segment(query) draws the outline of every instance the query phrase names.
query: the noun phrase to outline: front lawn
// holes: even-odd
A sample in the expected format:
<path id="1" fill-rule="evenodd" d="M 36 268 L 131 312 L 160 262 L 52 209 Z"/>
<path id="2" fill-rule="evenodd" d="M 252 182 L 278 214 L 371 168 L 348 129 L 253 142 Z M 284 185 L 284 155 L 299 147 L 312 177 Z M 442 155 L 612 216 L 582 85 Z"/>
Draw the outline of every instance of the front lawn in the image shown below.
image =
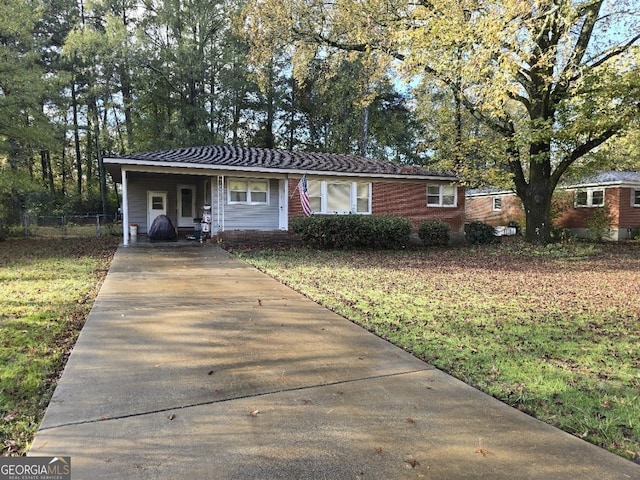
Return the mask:
<path id="1" fill-rule="evenodd" d="M 0 242 L 0 451 L 2 455 L 19 455 L 25 453 L 37 429 L 64 364 L 91 307 L 100 281 L 105 274 L 119 241 L 116 237 L 76 239 L 16 240 Z"/>
<path id="2" fill-rule="evenodd" d="M 362 252 L 293 250 L 245 252 L 238 254 L 245 260 L 311 298 L 454 376 L 537 418 L 627 458 L 640 462 L 640 246 L 636 244 L 593 246 L 579 244 L 567 247 L 533 248 L 520 244 L 479 248 L 459 248 L 393 252 Z"/>

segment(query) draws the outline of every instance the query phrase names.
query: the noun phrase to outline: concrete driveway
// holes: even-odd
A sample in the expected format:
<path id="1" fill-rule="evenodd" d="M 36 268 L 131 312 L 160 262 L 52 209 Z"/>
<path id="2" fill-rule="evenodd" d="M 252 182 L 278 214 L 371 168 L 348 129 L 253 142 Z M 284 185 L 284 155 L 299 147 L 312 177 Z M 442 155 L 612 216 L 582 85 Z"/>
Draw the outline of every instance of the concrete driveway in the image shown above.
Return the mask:
<path id="1" fill-rule="evenodd" d="M 239 479 L 493 479 L 640 479 L 640 466 L 623 459 L 518 412 L 439 371 L 316 304 L 212 245 L 121 246 L 51 401 L 29 455 L 71 456 L 72 479 Z"/>

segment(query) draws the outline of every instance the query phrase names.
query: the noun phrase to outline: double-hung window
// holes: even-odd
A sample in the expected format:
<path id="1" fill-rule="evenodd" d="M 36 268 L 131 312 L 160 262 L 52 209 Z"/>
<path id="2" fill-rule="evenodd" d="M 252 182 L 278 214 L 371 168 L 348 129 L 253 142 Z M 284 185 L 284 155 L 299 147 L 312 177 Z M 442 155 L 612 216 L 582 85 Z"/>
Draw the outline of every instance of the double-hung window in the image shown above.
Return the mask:
<path id="1" fill-rule="evenodd" d="M 269 194 L 269 181 L 265 179 L 228 179 L 228 204 L 268 204 Z"/>
<path id="2" fill-rule="evenodd" d="M 590 207 L 599 207 L 604 206 L 604 189 L 587 189 L 585 190 L 577 190 L 575 194 L 575 206 L 579 208 Z"/>
<path id="3" fill-rule="evenodd" d="M 361 214 L 371 214 L 371 184 L 366 182 L 353 182 L 333 180 L 327 181 L 313 180 L 309 180 L 307 184 L 307 190 L 309 197 L 311 208 L 314 213 L 327 214 L 346 214 L 350 213 Z"/>
<path id="4" fill-rule="evenodd" d="M 457 204 L 457 189 L 455 185 L 427 185 L 427 206 L 434 207 L 455 207 Z"/>
<path id="5" fill-rule="evenodd" d="M 500 196 L 496 197 L 493 197 L 492 200 L 492 210 L 495 211 L 501 211 L 502 209 L 502 197 L 498 197 Z"/>
<path id="6" fill-rule="evenodd" d="M 640 207 L 640 189 L 636 189 L 632 190 L 632 206 L 639 207 Z"/>

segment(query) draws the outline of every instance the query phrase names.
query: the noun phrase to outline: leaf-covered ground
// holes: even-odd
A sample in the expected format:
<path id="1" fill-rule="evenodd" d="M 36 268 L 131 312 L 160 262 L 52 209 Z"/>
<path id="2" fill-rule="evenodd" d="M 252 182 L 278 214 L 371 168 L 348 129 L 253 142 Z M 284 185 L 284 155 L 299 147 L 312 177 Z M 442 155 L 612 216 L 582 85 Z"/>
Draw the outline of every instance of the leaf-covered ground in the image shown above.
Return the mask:
<path id="1" fill-rule="evenodd" d="M 395 252 L 326 252 L 303 250 L 257 251 L 240 253 L 241 257 L 309 297 L 468 383 L 540 419 L 630 459 L 640 462 L 640 244 L 596 246 L 578 245 L 536 249 L 518 243 L 506 246 Z"/>
<path id="2" fill-rule="evenodd" d="M 113 237 L 100 238 L 70 239 L 18 240 L 0 242 L 0 451 L 2 455 L 18 455 L 24 453 L 38 427 L 65 361 L 78 336 L 95 297 L 100 280 L 104 277 L 119 240 Z"/>

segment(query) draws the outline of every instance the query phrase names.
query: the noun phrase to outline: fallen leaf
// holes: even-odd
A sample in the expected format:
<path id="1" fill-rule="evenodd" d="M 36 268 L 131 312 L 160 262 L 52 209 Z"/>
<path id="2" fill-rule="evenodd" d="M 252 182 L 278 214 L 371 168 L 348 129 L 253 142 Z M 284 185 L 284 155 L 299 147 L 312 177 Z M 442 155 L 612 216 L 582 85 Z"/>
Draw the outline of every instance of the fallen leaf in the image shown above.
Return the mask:
<path id="1" fill-rule="evenodd" d="M 257 417 L 260 412 L 259 410 L 254 410 L 249 413 L 249 416 L 253 417 Z"/>
<path id="2" fill-rule="evenodd" d="M 382 447 L 377 447 L 374 449 L 375 453 L 380 454 L 382 453 L 383 449 Z"/>
<path id="3" fill-rule="evenodd" d="M 484 457 L 487 457 L 490 453 L 487 449 L 482 446 L 481 437 L 478 442 L 478 445 L 475 451 L 476 454 L 480 454 Z"/>
<path id="4" fill-rule="evenodd" d="M 412 424 L 416 424 L 417 422 L 416 420 L 410 417 L 406 418 L 406 423 Z"/>
<path id="5" fill-rule="evenodd" d="M 413 459 L 409 459 L 405 461 L 412 469 L 413 469 L 420 465 L 420 464 L 417 460 Z"/>
<path id="6" fill-rule="evenodd" d="M 176 417 L 176 415 L 172 413 L 173 414 L 168 415 L 167 419 L 168 418 L 170 420 L 174 420 Z"/>
<path id="7" fill-rule="evenodd" d="M 486 457 L 488 453 L 488 451 L 482 447 L 477 447 L 475 451 L 475 453 L 479 453 L 480 454 L 484 457 Z"/>

